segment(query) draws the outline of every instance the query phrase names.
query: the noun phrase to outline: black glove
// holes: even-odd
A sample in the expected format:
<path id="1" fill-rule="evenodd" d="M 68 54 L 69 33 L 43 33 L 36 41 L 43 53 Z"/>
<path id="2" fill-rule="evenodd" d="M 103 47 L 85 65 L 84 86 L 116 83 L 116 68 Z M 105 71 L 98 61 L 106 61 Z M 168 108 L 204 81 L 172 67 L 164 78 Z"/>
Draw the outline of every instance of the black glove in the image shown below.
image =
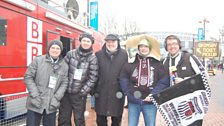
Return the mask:
<path id="1" fill-rule="evenodd" d="M 87 94 L 85 90 L 83 89 L 81 89 L 79 93 L 80 96 L 87 96 Z"/>
<path id="2" fill-rule="evenodd" d="M 90 95 L 93 96 L 94 96 L 95 92 L 95 90 L 93 89 L 90 91 Z"/>

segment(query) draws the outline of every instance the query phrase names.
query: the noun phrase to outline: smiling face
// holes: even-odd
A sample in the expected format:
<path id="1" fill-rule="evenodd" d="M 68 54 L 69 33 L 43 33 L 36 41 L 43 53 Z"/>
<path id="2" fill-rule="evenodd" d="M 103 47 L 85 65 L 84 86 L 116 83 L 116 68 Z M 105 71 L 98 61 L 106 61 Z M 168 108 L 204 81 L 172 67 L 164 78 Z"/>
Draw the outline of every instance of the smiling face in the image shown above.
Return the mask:
<path id="1" fill-rule="evenodd" d="M 51 46 L 49 50 L 49 54 L 52 58 L 56 59 L 60 56 L 61 52 L 61 50 L 60 46 L 59 46 L 55 44 Z"/>
<path id="2" fill-rule="evenodd" d="M 138 48 L 139 48 L 139 52 L 143 57 L 147 57 L 150 53 L 150 50 L 148 46 L 144 45 L 139 45 Z"/>
<path id="3" fill-rule="evenodd" d="M 92 45 L 92 41 L 88 38 L 82 38 L 81 43 L 80 43 L 83 49 L 89 49 Z"/>
<path id="4" fill-rule="evenodd" d="M 111 52 L 115 52 L 117 50 L 118 46 L 118 41 L 116 40 L 107 40 L 106 43 L 106 48 Z"/>
<path id="5" fill-rule="evenodd" d="M 171 56 L 175 55 L 176 54 L 180 51 L 180 46 L 178 40 L 174 39 L 168 39 L 166 42 L 167 50 Z"/>

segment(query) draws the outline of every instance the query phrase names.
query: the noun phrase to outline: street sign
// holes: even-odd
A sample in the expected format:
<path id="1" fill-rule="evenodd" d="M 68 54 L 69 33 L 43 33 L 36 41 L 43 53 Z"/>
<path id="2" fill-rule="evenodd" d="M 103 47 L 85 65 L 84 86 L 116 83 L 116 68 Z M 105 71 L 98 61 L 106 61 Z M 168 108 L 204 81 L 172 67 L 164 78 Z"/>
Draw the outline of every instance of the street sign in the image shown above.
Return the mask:
<path id="1" fill-rule="evenodd" d="M 206 41 L 202 41 L 200 42 L 195 42 L 195 46 L 193 47 L 195 47 L 195 51 L 194 51 L 196 56 L 201 57 L 209 57 L 207 58 L 212 57 L 218 57 L 219 49 L 219 43 L 217 42 Z"/>

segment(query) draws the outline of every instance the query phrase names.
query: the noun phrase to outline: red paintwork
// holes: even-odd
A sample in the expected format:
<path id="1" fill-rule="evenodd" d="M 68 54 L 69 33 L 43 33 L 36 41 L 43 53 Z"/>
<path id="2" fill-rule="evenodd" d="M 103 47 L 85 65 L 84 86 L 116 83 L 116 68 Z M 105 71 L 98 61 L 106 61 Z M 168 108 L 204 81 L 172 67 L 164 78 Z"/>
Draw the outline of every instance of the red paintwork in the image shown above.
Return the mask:
<path id="1" fill-rule="evenodd" d="M 79 44 L 78 39 L 79 35 L 85 31 L 82 31 L 49 19 L 44 16 L 46 11 L 52 12 L 34 3 L 29 0 L 23 0 L 35 5 L 36 9 L 35 11 L 29 11 L 17 6 L 1 0 L 0 3 L 0 19 L 3 18 L 7 19 L 7 39 L 6 46 L 0 46 L 0 78 L 4 79 L 7 78 L 14 78 L 23 77 L 27 67 L 26 63 L 27 61 L 27 16 L 43 21 L 43 45 L 42 43 L 43 49 L 42 51 L 44 55 L 46 53 L 47 33 L 48 30 L 59 33 L 58 36 L 68 37 L 72 39 L 72 48 L 75 48 Z M 0 92 L 2 95 L 23 92 L 27 91 L 26 90 L 23 80 L 17 80 L 13 81 L 0 81 Z M 99 32 L 94 32 L 93 30 L 93 34 L 96 39 L 94 46 L 94 53 L 101 48 L 103 44 L 104 34 Z M 56 28 L 61 28 L 63 31 L 57 31 Z M 66 31 L 70 31 L 72 33 L 67 35 Z"/>

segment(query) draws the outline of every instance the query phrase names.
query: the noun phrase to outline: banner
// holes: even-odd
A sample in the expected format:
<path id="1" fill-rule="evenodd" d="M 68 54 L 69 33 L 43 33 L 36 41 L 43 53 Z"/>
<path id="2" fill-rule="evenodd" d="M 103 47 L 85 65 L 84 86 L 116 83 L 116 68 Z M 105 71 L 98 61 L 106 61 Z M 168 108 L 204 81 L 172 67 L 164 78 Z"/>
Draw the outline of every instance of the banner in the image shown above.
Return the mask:
<path id="1" fill-rule="evenodd" d="M 208 112 L 209 99 L 211 95 L 211 93 L 205 73 L 203 73 L 194 76 L 183 81 L 163 91 L 158 94 L 153 95 L 153 102 L 165 120 L 168 126 L 187 126 L 197 121 L 201 121 L 206 113 Z"/>
<path id="2" fill-rule="evenodd" d="M 94 30 L 98 31 L 98 1 L 91 1 L 90 4 L 90 27 L 94 28 Z"/>
<path id="3" fill-rule="evenodd" d="M 198 28 L 198 40 L 205 40 L 204 29 L 202 28 Z"/>

